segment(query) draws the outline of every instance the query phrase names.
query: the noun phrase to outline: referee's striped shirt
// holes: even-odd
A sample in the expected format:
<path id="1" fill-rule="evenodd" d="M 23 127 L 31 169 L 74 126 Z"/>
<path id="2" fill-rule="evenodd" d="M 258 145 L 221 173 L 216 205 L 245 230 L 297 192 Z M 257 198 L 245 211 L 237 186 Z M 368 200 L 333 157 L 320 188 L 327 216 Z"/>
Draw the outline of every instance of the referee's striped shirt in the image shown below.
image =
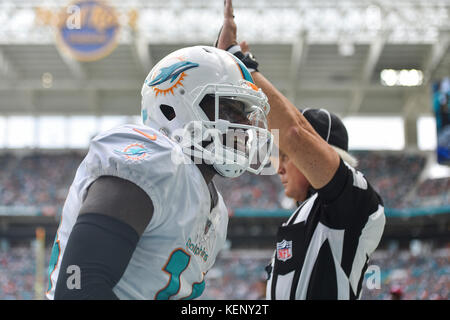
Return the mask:
<path id="1" fill-rule="evenodd" d="M 301 205 L 292 215 L 287 222 L 280 226 L 277 235 L 277 246 L 271 262 L 267 269 L 269 275 L 266 292 L 266 298 L 279 300 L 290 299 L 359 299 L 361 295 L 362 281 L 368 265 L 369 257 L 379 244 L 384 229 L 385 221 L 384 209 L 382 200 L 369 184 L 362 174 L 341 160 L 338 170 L 330 182 L 305 201 Z"/>

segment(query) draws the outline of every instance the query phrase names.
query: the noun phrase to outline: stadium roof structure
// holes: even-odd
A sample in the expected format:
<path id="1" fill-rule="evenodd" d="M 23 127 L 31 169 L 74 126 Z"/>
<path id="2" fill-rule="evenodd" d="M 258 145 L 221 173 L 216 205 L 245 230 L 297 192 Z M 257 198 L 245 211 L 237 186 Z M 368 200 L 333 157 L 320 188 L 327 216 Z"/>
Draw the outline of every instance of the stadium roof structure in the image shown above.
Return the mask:
<path id="1" fill-rule="evenodd" d="M 450 74 L 450 0 L 365 1 L 361 0 L 330 1 L 320 0 L 295 1 L 291 0 L 275 1 L 264 0 L 248 1 L 235 0 L 234 4 L 239 40 L 247 40 L 258 59 L 263 73 L 299 107 L 324 107 L 341 115 L 395 115 L 415 120 L 418 115 L 431 113 L 430 82 Z M 0 113 L 5 114 L 112 114 L 131 115 L 140 113 L 140 90 L 145 77 L 153 65 L 168 53 L 181 47 L 199 44 L 212 45 L 222 22 L 223 1 L 177 0 L 140 0 L 128 1 L 108 0 L 107 3 L 115 8 L 121 27 L 119 43 L 110 55 L 95 62 L 80 62 L 69 57 L 57 46 L 51 16 L 68 6 L 65 1 L 47 0 L 13 0 L 0 2 Z M 417 69 L 423 72 L 423 84 L 416 86 L 385 86 L 380 83 L 380 72 L 385 69 Z"/>

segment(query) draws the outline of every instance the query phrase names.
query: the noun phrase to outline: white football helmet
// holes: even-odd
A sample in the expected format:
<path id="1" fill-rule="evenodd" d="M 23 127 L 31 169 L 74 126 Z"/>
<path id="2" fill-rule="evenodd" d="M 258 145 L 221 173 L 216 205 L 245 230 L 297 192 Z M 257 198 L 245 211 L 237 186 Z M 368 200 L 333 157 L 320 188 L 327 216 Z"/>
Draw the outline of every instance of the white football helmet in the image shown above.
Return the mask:
<path id="1" fill-rule="evenodd" d="M 268 130 L 266 116 L 270 110 L 266 95 L 254 83 L 249 71 L 241 61 L 226 51 L 207 46 L 195 46 L 181 49 L 171 53 L 154 66 L 147 77 L 142 88 L 142 115 L 144 124 L 161 131 L 182 146 L 184 152 L 196 160 L 200 159 L 213 166 L 218 173 L 225 177 L 236 177 L 247 171 L 257 174 L 268 164 L 273 144 L 273 136 Z"/>

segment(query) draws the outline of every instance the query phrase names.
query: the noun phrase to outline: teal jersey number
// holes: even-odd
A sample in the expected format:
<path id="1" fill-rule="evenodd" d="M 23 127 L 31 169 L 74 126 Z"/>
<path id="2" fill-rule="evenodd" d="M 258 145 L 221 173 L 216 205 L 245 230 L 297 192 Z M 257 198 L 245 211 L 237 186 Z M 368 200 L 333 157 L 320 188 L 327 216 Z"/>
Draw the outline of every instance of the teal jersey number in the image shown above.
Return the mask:
<path id="1" fill-rule="evenodd" d="M 194 299 L 200 296 L 203 292 L 205 288 L 205 282 L 204 280 L 200 283 L 194 283 L 191 295 L 185 298 L 182 299 L 184 300 L 189 300 Z"/>
<path id="2" fill-rule="evenodd" d="M 176 249 L 172 254 L 163 270 L 171 275 L 168 283 L 165 288 L 164 288 L 157 293 L 156 298 L 158 300 L 166 300 L 175 295 L 179 292 L 180 288 L 180 277 L 184 270 L 188 267 L 190 260 L 190 255 L 181 249 Z M 194 283 L 192 290 L 192 294 L 185 299 L 193 299 L 201 295 L 204 290 L 205 286 L 205 282 L 203 281 L 200 283 Z"/>
<path id="3" fill-rule="evenodd" d="M 52 274 L 55 269 L 59 259 L 60 253 L 60 246 L 56 235 L 55 240 L 52 249 L 49 263 L 48 272 L 48 286 L 47 291 L 48 293 L 51 289 L 52 285 L 51 278 L 50 280 Z"/>

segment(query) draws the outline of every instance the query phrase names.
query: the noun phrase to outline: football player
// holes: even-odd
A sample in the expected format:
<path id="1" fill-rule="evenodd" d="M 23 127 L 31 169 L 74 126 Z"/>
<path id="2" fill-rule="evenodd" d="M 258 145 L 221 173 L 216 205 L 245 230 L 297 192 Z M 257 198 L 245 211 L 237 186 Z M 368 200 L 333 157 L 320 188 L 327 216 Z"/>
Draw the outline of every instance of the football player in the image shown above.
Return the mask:
<path id="1" fill-rule="evenodd" d="M 244 172 L 260 173 L 268 161 L 272 144 L 272 137 L 267 128 L 266 116 L 269 110 L 266 96 L 255 86 L 247 68 L 231 54 L 213 47 L 197 46 L 178 50 L 165 57 L 151 70 L 142 87 L 142 116 L 144 125 L 123 125 L 97 135 L 92 141 L 87 155 L 79 167 L 64 205 L 49 264 L 49 287 L 47 293 L 48 299 L 192 299 L 201 295 L 205 287 L 205 275 L 213 264 L 226 239 L 228 213 L 222 198 L 211 180 L 215 174 L 234 179 Z"/>

